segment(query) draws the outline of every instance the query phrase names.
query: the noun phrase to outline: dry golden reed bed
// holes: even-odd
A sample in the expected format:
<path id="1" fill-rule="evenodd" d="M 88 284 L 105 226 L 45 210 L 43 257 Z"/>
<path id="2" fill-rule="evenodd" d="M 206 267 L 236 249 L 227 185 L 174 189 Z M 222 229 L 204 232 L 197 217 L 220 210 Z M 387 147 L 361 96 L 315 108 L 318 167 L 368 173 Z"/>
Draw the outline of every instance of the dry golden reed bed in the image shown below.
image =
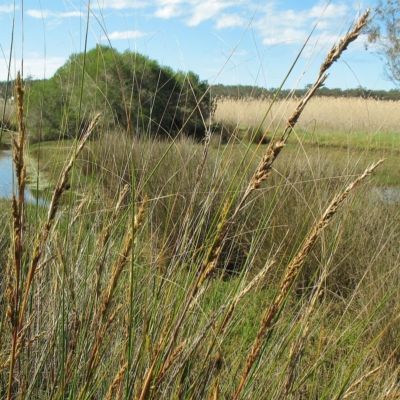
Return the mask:
<path id="1" fill-rule="evenodd" d="M 372 133 L 379 132 L 400 133 L 400 101 L 385 101 L 372 99 L 315 97 L 311 99 L 308 105 L 303 112 L 297 124 L 297 129 L 307 129 L 307 131 L 358 132 Z M 215 115 L 215 121 L 219 123 L 249 127 L 256 127 L 262 119 L 272 100 L 268 99 L 261 100 L 255 99 L 240 99 L 222 98 L 218 100 Z M 276 101 L 264 123 L 264 128 L 272 132 L 286 121 L 299 100 L 292 97 L 292 99 Z"/>

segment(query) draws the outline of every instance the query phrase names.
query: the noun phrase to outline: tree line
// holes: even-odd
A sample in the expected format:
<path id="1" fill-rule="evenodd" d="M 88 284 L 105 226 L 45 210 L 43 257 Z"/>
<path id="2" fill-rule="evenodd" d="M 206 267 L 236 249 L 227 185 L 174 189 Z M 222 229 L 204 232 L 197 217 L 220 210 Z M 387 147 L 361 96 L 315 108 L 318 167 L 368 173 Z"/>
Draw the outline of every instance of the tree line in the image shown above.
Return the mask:
<path id="1" fill-rule="evenodd" d="M 213 98 L 220 97 L 243 98 L 252 98 L 256 99 L 273 98 L 279 89 L 273 88 L 268 89 L 249 85 L 225 85 L 219 84 L 211 86 L 211 94 Z M 370 90 L 360 87 L 351 89 L 331 88 L 323 87 L 317 90 L 316 95 L 323 97 L 333 97 L 337 98 L 342 97 L 351 97 L 372 98 L 380 100 L 389 100 L 396 101 L 400 100 L 400 89 L 393 89 L 389 91 L 381 90 Z M 308 85 L 304 89 L 295 90 L 283 89 L 279 92 L 277 98 L 282 99 L 286 98 L 292 94 L 296 97 L 301 97 L 307 93 Z"/>

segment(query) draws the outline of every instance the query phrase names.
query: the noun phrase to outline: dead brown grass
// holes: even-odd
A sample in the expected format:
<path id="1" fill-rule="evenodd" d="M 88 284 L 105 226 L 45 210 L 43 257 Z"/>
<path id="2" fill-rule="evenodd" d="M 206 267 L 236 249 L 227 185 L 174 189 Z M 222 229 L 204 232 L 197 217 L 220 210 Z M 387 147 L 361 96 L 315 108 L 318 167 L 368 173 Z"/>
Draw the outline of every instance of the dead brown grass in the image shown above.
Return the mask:
<path id="1" fill-rule="evenodd" d="M 369 133 L 382 132 L 397 133 L 400 129 L 400 114 L 398 110 L 400 105 L 398 101 L 386 101 L 372 99 L 313 97 L 298 120 L 297 129 L 312 131 L 350 132 L 362 132 Z M 218 100 L 214 120 L 218 123 L 256 128 L 270 105 L 272 99 L 239 99 L 223 98 Z M 278 100 L 272 106 L 271 111 L 264 122 L 263 129 L 273 133 L 276 129 L 283 128 L 292 111 L 298 103 L 298 99 L 292 98 L 285 100 Z"/>

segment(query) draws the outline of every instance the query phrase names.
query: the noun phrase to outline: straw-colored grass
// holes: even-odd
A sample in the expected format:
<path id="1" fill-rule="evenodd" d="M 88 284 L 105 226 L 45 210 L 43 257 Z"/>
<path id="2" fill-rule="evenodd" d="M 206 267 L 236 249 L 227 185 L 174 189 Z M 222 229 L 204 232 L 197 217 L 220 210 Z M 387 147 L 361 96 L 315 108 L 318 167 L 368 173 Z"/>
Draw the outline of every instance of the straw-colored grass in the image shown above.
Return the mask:
<path id="1" fill-rule="evenodd" d="M 298 121 L 297 126 L 297 131 L 306 131 L 317 134 L 321 132 L 354 134 L 361 133 L 369 135 L 380 135 L 388 133 L 400 134 L 400 116 L 398 112 L 400 102 L 358 98 L 342 98 L 320 97 L 316 96 L 312 98 Z M 263 118 L 267 109 L 271 104 L 271 100 L 222 98 L 218 100 L 215 115 L 215 122 L 234 126 L 255 128 Z M 279 100 L 274 103 L 268 116 L 263 126 L 270 134 L 283 125 L 299 100 L 291 98 L 286 100 Z M 397 146 L 400 141 L 396 140 Z"/>

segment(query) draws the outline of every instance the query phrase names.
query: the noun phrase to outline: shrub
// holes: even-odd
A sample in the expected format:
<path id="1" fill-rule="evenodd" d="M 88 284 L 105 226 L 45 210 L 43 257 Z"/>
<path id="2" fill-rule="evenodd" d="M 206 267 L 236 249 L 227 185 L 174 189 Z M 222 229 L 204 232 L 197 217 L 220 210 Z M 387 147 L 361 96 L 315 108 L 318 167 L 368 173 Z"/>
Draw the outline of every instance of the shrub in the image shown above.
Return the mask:
<path id="1" fill-rule="evenodd" d="M 65 64 L 59 68 L 53 77 L 47 80 L 34 82 L 29 92 L 29 102 L 28 125 L 41 127 L 41 132 L 36 132 L 33 140 L 38 140 L 40 136 L 45 140 L 54 140 L 60 137 L 77 137 L 86 127 L 92 117 L 98 112 L 102 112 L 103 120 L 100 129 L 113 129 L 118 126 L 131 135 L 138 136 L 145 135 L 151 137 L 174 137 L 179 134 L 183 134 L 199 138 L 203 136 L 205 131 L 204 120 L 208 117 L 209 107 L 206 97 L 207 86 L 195 73 L 174 72 L 171 68 L 161 66 L 156 62 L 138 53 L 126 51 L 122 54 L 109 47 L 100 46 L 85 53 L 73 54 Z"/>

